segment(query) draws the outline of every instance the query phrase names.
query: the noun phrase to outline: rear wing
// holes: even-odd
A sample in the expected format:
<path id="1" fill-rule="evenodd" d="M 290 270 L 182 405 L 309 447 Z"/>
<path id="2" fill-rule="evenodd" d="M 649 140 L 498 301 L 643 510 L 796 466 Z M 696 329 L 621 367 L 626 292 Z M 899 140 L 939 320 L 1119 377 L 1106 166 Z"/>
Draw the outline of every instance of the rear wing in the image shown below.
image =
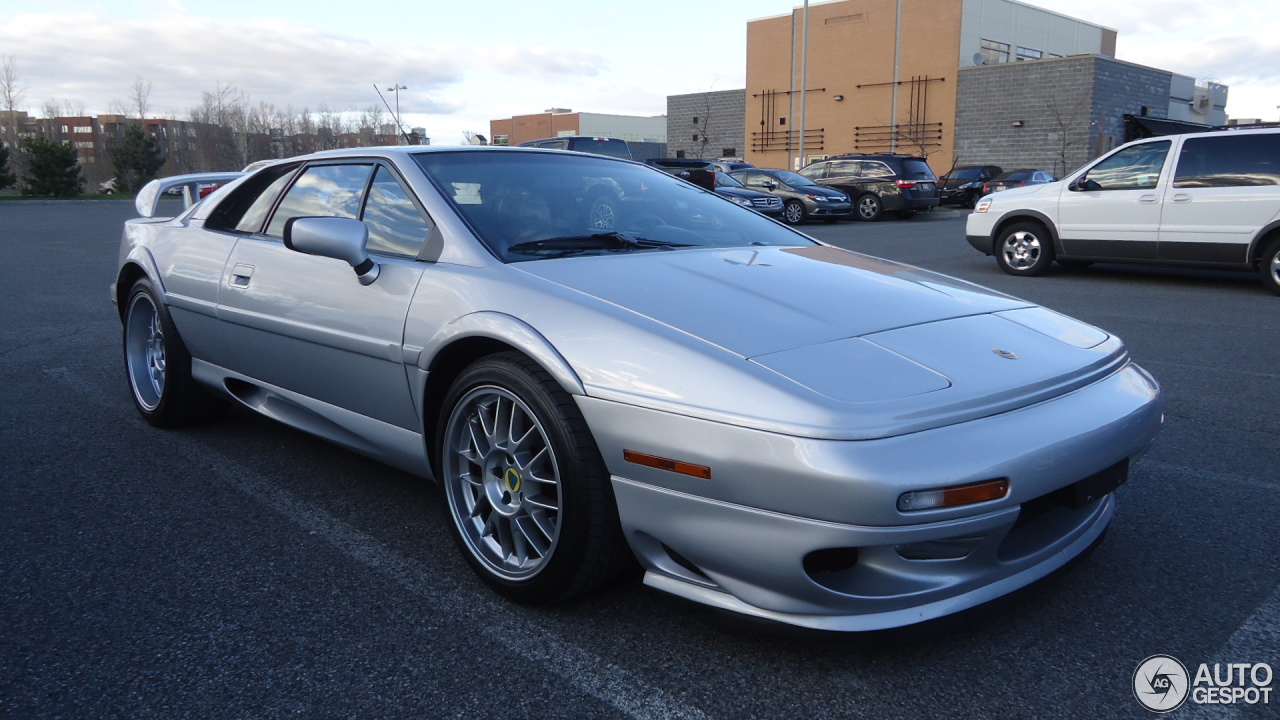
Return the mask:
<path id="1" fill-rule="evenodd" d="M 215 172 L 172 176 L 151 181 L 139 191 L 135 201 L 135 206 L 141 217 L 150 218 L 155 217 L 159 200 L 172 190 L 180 189 L 183 200 L 183 210 L 189 208 L 201 199 L 200 191 L 205 188 L 230 182 L 243 176 L 244 172 Z"/>

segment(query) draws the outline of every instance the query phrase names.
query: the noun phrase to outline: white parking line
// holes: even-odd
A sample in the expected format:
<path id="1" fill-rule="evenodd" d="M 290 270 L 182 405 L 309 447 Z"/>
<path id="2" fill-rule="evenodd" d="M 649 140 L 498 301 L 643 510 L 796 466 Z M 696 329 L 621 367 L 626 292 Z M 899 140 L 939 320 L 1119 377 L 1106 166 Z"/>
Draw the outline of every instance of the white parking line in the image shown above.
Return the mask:
<path id="1" fill-rule="evenodd" d="M 470 592 L 457 587 L 443 588 L 438 579 L 424 564 L 396 553 L 371 536 L 260 478 L 253 472 L 219 455 L 207 463 L 216 479 L 286 517 L 302 529 L 320 537 L 347 556 L 379 572 L 411 592 L 430 598 L 430 605 L 456 617 L 469 617 L 485 636 L 530 661 L 537 663 L 578 689 L 610 705 L 634 720 L 695 720 L 709 717 L 698 709 L 686 705 L 659 688 L 653 687 L 624 669 L 560 638 L 531 622 L 523 622 L 499 606 L 502 601 L 481 592 Z M 504 616 L 500 629 L 485 621 L 485 617 Z M 214 454 L 197 446 L 200 455 Z"/>

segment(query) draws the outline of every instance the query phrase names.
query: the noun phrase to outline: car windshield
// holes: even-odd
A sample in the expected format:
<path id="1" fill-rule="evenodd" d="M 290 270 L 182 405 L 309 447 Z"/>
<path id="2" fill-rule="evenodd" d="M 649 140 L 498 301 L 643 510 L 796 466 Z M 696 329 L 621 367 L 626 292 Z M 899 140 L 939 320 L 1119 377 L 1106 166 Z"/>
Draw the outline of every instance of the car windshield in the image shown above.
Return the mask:
<path id="1" fill-rule="evenodd" d="M 941 179 L 946 180 L 971 180 L 978 179 L 981 175 L 981 168 L 959 168 L 948 173 Z"/>
<path id="2" fill-rule="evenodd" d="M 591 138 L 580 138 L 573 141 L 570 149 L 578 152 L 591 153 L 628 159 L 632 159 L 629 148 L 625 141 L 617 139 Z"/>
<path id="3" fill-rule="evenodd" d="M 1035 171 L 1013 171 L 1004 173 L 997 178 L 997 180 L 1026 180 L 1031 179 Z"/>
<path id="4" fill-rule="evenodd" d="M 718 171 L 715 178 L 715 187 L 728 187 L 743 188 L 746 186 L 737 179 L 727 174 Z"/>
<path id="5" fill-rule="evenodd" d="M 808 246 L 816 243 L 778 223 L 694 185 L 650 167 L 596 156 L 494 149 L 486 150 L 420 153 L 414 156 L 418 164 L 492 253 L 507 263 L 578 255 L 641 252 L 666 252 L 685 248 L 763 245 Z"/>
<path id="6" fill-rule="evenodd" d="M 791 186 L 807 187 L 818 185 L 814 181 L 797 173 L 786 171 L 779 171 L 771 174 L 772 176 L 781 182 Z"/>

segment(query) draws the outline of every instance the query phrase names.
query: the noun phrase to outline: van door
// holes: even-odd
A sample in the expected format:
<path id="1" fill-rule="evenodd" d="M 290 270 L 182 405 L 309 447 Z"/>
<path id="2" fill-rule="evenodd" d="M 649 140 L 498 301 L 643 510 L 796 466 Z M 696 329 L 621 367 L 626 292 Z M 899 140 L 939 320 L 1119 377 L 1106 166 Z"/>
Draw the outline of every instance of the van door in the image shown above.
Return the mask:
<path id="1" fill-rule="evenodd" d="M 1228 135 L 1184 138 L 1163 213 L 1159 238 L 1159 259 L 1203 263 L 1247 263 L 1250 243 L 1259 231 L 1280 213 L 1280 134 L 1235 133 Z"/>
<path id="2" fill-rule="evenodd" d="M 1061 190 L 1058 216 L 1059 236 L 1067 256 L 1137 259 L 1156 259 L 1162 208 L 1161 195 L 1164 190 L 1165 166 L 1172 142 L 1166 139 L 1124 147 L 1096 164 Z"/>

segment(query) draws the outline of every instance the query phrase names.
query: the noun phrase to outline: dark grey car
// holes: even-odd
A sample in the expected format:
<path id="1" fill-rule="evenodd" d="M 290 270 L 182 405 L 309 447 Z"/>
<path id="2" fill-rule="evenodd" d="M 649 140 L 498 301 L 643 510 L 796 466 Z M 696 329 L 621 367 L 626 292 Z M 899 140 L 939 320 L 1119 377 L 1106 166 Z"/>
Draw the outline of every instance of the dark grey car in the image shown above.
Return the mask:
<path id="1" fill-rule="evenodd" d="M 852 204 L 848 195 L 841 191 L 823 186 L 797 173 L 776 169 L 750 169 L 731 172 L 730 176 L 740 181 L 750 189 L 771 194 L 780 198 L 784 204 L 782 218 L 787 224 L 798 225 L 811 218 L 823 220 L 830 223 L 852 215 Z"/>
<path id="2" fill-rule="evenodd" d="M 853 200 L 856 218 L 866 221 L 879 220 L 886 211 L 904 219 L 913 216 L 916 211 L 931 209 L 938 206 L 940 201 L 936 177 L 924 157 L 882 153 L 840 155 L 811 164 L 800 170 L 800 174 L 823 185 L 835 188 L 848 194 Z"/>

